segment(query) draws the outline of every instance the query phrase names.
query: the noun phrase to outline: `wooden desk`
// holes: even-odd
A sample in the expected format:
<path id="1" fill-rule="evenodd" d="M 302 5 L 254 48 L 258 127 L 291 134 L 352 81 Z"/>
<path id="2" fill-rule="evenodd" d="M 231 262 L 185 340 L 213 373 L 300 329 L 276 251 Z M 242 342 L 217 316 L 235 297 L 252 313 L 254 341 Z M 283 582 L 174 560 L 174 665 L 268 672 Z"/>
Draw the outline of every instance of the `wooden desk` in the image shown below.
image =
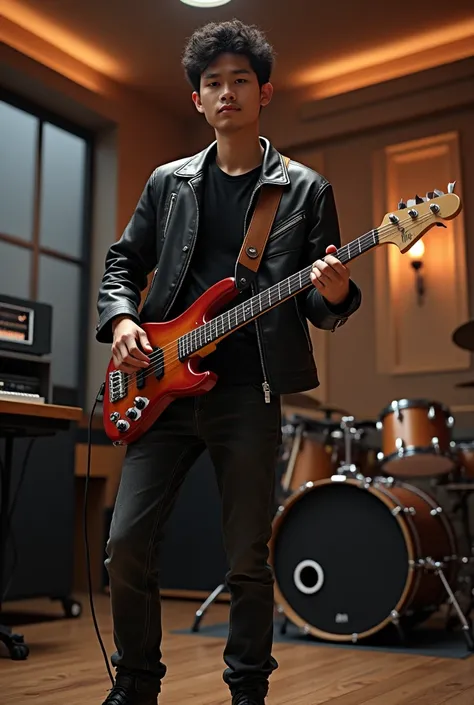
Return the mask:
<path id="1" fill-rule="evenodd" d="M 4 459 L 0 466 L 1 490 L 0 517 L 0 615 L 1 613 L 1 598 L 3 594 L 3 575 L 5 560 L 5 554 L 9 524 L 10 492 L 13 458 L 13 448 L 15 439 L 21 437 L 53 436 L 58 431 L 68 429 L 72 423 L 80 420 L 83 412 L 81 408 L 40 403 L 41 404 L 1 399 L 0 404 L 0 436 L 5 439 Z M 0 639 L 6 646 L 12 659 L 19 660 L 27 658 L 29 650 L 21 635 L 13 635 L 8 628 L 0 624 Z"/>

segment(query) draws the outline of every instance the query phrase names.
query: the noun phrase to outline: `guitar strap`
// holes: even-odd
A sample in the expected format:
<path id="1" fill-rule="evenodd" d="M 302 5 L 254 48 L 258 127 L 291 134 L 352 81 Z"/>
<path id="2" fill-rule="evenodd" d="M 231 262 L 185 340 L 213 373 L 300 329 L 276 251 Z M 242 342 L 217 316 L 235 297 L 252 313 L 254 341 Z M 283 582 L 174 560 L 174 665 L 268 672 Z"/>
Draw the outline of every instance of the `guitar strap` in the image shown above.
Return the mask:
<path id="1" fill-rule="evenodd" d="M 247 288 L 255 278 L 280 203 L 284 187 L 266 184 L 260 190 L 259 197 L 236 264 L 236 285 L 239 290 Z M 290 159 L 284 156 L 285 166 L 288 167 Z"/>

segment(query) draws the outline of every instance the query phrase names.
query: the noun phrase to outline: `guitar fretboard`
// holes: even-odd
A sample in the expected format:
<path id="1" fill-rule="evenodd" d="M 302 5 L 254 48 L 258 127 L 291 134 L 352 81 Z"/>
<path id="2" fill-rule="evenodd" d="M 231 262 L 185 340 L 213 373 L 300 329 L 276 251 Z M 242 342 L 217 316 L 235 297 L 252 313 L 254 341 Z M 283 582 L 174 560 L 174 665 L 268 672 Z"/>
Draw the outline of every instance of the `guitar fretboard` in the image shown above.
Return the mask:
<path id="1" fill-rule="evenodd" d="M 180 337 L 178 343 L 179 358 L 182 360 L 213 342 L 217 341 L 232 331 L 250 322 L 265 312 L 297 294 L 312 285 L 310 274 L 313 267 L 309 266 L 245 301 L 240 304 Z M 373 248 L 379 244 L 378 231 L 375 229 L 338 249 L 333 255 L 344 264 Z"/>

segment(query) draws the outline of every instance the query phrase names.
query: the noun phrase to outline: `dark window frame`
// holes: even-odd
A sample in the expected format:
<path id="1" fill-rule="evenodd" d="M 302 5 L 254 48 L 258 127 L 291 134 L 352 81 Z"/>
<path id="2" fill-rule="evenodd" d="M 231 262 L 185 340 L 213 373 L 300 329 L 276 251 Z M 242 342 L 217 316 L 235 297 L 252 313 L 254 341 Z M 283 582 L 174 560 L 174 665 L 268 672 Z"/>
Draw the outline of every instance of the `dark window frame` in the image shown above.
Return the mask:
<path id="1" fill-rule="evenodd" d="M 77 387 L 53 387 L 53 403 L 72 405 L 85 406 L 88 369 L 88 336 L 89 328 L 90 282 L 92 239 L 92 224 L 93 184 L 95 136 L 93 131 L 77 125 L 44 107 L 33 102 L 0 86 L 0 100 L 32 115 L 39 120 L 39 127 L 37 145 L 34 199 L 35 197 L 32 240 L 28 241 L 0 232 L 0 241 L 32 250 L 32 260 L 29 281 L 29 295 L 31 300 L 37 300 L 40 255 L 42 254 L 78 265 L 81 269 L 81 276 L 79 322 L 78 379 Z M 83 139 L 86 144 L 86 160 L 84 178 L 84 215 L 83 222 L 81 256 L 75 257 L 40 245 L 39 239 L 42 142 L 44 123 L 49 123 Z"/>

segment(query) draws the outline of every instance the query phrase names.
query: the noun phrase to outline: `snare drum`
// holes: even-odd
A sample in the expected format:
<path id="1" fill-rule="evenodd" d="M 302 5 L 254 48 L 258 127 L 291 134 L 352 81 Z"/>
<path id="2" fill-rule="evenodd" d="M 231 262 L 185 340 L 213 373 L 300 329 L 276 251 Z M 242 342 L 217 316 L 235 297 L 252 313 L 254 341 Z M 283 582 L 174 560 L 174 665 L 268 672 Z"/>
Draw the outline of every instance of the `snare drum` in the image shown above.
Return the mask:
<path id="1" fill-rule="evenodd" d="M 382 432 L 383 457 L 381 457 L 381 466 L 385 474 L 403 477 L 417 477 L 438 476 L 451 472 L 456 468 L 457 462 L 451 441 L 451 430 L 454 424 L 454 419 L 448 407 L 438 402 L 420 399 L 405 399 L 394 401 L 382 411 L 379 417 L 378 427 Z"/>

